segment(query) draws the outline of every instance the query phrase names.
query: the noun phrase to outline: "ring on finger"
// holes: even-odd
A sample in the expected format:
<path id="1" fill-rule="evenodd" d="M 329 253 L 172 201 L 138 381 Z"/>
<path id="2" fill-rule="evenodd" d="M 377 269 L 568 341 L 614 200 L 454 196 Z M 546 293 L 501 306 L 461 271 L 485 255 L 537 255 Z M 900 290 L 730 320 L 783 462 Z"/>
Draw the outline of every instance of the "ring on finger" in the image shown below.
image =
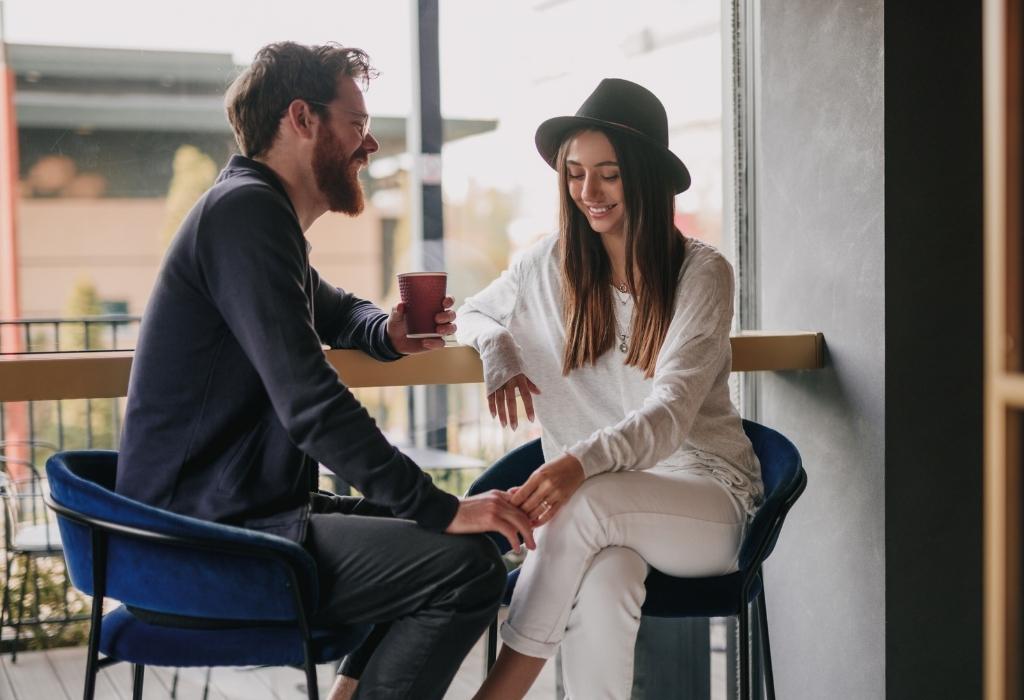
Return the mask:
<path id="1" fill-rule="evenodd" d="M 540 504 L 543 508 L 543 509 L 538 518 L 542 517 L 548 513 L 552 509 L 552 505 L 545 500 L 542 500 Z"/>

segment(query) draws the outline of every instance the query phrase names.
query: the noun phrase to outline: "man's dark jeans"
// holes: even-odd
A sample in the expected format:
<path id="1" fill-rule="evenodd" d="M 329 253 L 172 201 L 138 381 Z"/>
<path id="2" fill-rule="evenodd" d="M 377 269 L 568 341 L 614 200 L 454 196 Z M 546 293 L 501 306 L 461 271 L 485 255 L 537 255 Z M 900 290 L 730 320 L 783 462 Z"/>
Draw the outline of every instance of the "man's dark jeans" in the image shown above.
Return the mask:
<path id="1" fill-rule="evenodd" d="M 367 641 L 346 659 L 338 672 L 360 679 L 356 699 L 441 699 L 464 658 L 496 614 L 506 584 L 506 571 L 495 544 L 484 535 L 452 535 L 427 531 L 411 521 L 392 518 L 390 512 L 356 497 L 326 497 L 316 496 L 305 544 L 318 563 L 321 605 L 314 618 L 315 626 L 369 622 L 377 625 Z"/>

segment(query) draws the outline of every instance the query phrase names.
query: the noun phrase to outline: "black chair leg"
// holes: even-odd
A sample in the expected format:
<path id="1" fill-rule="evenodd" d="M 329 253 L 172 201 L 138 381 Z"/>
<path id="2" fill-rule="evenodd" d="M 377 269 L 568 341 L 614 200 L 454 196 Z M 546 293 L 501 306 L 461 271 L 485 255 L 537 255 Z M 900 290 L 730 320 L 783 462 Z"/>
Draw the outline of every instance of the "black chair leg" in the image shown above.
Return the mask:
<path id="1" fill-rule="evenodd" d="M 169 697 L 173 700 L 176 700 L 177 696 L 177 689 L 180 671 L 180 668 L 175 668 L 174 674 L 173 674 Z"/>
<path id="2" fill-rule="evenodd" d="M 34 558 L 30 557 L 33 571 L 32 576 L 33 592 L 34 596 L 33 603 L 33 619 L 36 624 L 36 633 L 38 636 L 41 631 L 41 607 L 38 571 L 38 566 Z M 48 648 L 46 634 L 41 634 L 44 648 Z"/>
<path id="3" fill-rule="evenodd" d="M 142 700 L 143 696 L 143 690 L 145 666 L 141 664 L 132 664 L 133 672 L 132 695 L 133 700 Z"/>
<path id="4" fill-rule="evenodd" d="M 11 566 L 11 558 L 8 554 L 5 558 L 5 570 L 4 587 L 2 607 L 0 607 L 0 629 L 7 624 L 11 623 L 12 613 L 10 607 L 11 603 L 10 588 Z"/>
<path id="5" fill-rule="evenodd" d="M 92 569 L 93 585 L 93 596 L 91 614 L 91 623 L 89 637 L 84 700 L 93 700 L 95 693 L 96 677 L 99 665 L 99 650 L 106 584 L 107 548 L 106 538 L 98 531 L 92 528 L 90 535 L 92 545 L 93 563 Z"/>
<path id="6" fill-rule="evenodd" d="M 307 656 L 306 666 L 305 670 L 306 674 L 307 692 L 309 700 L 318 700 L 319 694 L 316 667 L 311 656 Z"/>
<path id="7" fill-rule="evenodd" d="M 497 617 L 489 625 L 486 635 L 485 650 L 485 667 L 484 671 L 486 676 L 494 665 L 497 653 Z"/>
<path id="8" fill-rule="evenodd" d="M 12 620 L 13 626 L 15 631 L 14 642 L 12 649 L 12 663 L 16 663 L 22 623 L 24 619 L 24 605 L 27 594 L 27 587 L 28 579 L 31 574 L 30 568 L 31 562 L 31 558 L 25 555 L 23 564 L 21 568 L 23 577 L 21 584 L 20 594 L 18 608 L 18 617 L 16 621 Z"/>
<path id="9" fill-rule="evenodd" d="M 93 599 L 92 606 L 91 624 L 88 644 L 86 674 L 84 694 L 84 700 L 93 700 L 95 693 L 96 678 L 98 670 L 99 643 L 102 620 L 102 599 Z"/>
<path id="10" fill-rule="evenodd" d="M 68 597 L 69 593 L 69 578 L 67 570 L 66 563 L 61 562 L 61 566 L 65 569 L 62 576 L 62 593 L 63 619 L 65 624 L 71 621 L 71 616 Z"/>
<path id="11" fill-rule="evenodd" d="M 766 600 L 763 588 L 761 594 L 757 597 L 758 609 L 758 614 L 762 647 L 762 662 L 767 700 L 775 700 L 774 679 L 773 674 L 766 607 Z"/>
<path id="12" fill-rule="evenodd" d="M 751 700 L 750 659 L 749 609 L 749 604 L 745 602 L 740 606 L 739 619 L 739 638 L 738 642 L 740 673 L 739 693 L 741 700 Z"/>
<path id="13" fill-rule="evenodd" d="M 212 669 L 211 667 L 207 667 L 205 675 L 204 686 L 203 691 L 202 700 L 208 700 L 210 686 L 210 682 Z"/>

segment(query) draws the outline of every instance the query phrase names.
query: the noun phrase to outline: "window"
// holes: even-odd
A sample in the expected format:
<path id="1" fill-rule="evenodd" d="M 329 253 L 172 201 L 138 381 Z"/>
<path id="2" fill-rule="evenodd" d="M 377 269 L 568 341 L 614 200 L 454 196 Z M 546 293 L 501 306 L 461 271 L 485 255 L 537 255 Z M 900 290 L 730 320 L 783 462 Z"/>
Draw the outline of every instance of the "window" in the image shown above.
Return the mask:
<path id="1" fill-rule="evenodd" d="M 310 44 L 333 40 L 366 48 L 381 74 L 365 96 L 382 148 L 363 175 L 369 206 L 358 219 L 326 214 L 308 231 L 313 261 L 325 279 L 389 309 L 397 299 L 396 273 L 410 268 L 412 243 L 406 128 L 413 90 L 408 2 L 362 3 L 356 20 L 350 3 L 310 2 L 303 12 L 267 2 L 241 11 L 238 4 L 186 0 L 162 7 L 116 0 L 60 5 L 44 2 L 7 3 L 5 26 L 9 60 L 16 75 L 20 196 L 18 202 L 20 318 L 57 318 L 94 314 L 141 316 L 167 244 L 183 218 L 236 148 L 221 107 L 224 89 L 260 45 L 286 38 Z M 731 259 L 736 259 L 722 199 L 732 139 L 722 120 L 732 47 L 723 42 L 723 5 L 718 0 L 643 0 L 625 5 L 615 0 L 531 0 L 520 3 L 444 0 L 440 8 L 441 109 L 444 120 L 442 179 L 445 257 L 451 291 L 460 301 L 495 278 L 515 254 L 556 228 L 556 177 L 533 149 L 534 129 L 547 117 L 573 113 L 603 76 L 627 78 L 647 86 L 664 101 L 669 117 L 670 147 L 686 162 L 694 178 L 690 190 L 677 198 L 677 224 L 683 232 L 718 246 Z M 540 432 L 528 423 L 513 435 L 489 418 L 481 386 L 458 386 L 435 395 L 401 389 L 360 390 L 357 395 L 396 441 L 423 443 L 423 434 L 443 430 L 446 449 L 486 462 Z M 105 410 L 102 427 L 67 432 L 99 447 L 116 445 L 117 411 Z M 129 347 L 132 330 L 117 320 L 111 332 L 82 333 L 92 346 Z M 58 408 L 53 417 L 39 417 L 33 422 L 63 440 Z M 444 484 L 458 492 L 468 483 L 449 473 Z M 7 430 L 19 412 L 6 412 Z M 723 684 L 724 658 L 715 669 Z M 32 342 L 42 348 L 49 335 Z"/>

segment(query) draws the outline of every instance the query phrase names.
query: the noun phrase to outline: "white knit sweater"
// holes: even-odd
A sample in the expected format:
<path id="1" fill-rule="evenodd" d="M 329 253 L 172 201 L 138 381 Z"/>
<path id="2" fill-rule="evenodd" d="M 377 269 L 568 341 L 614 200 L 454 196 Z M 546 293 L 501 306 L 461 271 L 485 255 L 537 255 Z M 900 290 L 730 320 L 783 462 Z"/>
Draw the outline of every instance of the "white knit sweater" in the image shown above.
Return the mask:
<path id="1" fill-rule="evenodd" d="M 474 347 L 481 354 L 488 394 L 518 373 L 525 373 L 543 392 L 533 399 L 542 430 L 542 445 L 547 461 L 567 452 L 579 459 L 588 477 L 604 472 L 660 466 L 682 467 L 705 473 L 725 485 L 748 514 L 752 514 L 763 493 L 759 466 L 729 395 L 728 381 L 731 365 L 730 329 L 733 311 L 733 276 L 730 264 L 712 247 L 688 237 L 685 242 L 685 258 L 677 291 L 674 315 L 657 360 L 653 379 L 645 379 L 641 370 L 626 365 L 617 343 L 592 366 L 581 367 L 562 377 L 561 368 L 565 338 L 556 236 L 550 236 L 529 249 L 484 290 L 466 300 L 458 311 L 458 342 Z M 619 332 L 628 332 L 634 302 L 614 300 Z"/>

